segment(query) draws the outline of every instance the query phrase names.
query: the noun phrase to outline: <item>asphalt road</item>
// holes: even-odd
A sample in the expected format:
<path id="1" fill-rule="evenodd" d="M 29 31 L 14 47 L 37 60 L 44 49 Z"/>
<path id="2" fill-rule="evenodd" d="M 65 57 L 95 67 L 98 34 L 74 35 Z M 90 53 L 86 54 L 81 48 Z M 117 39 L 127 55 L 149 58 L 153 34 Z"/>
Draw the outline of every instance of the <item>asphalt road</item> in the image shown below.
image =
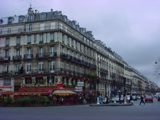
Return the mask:
<path id="1" fill-rule="evenodd" d="M 144 105 L 139 106 L 139 101 L 133 101 L 134 105 L 130 106 L 95 106 L 83 105 L 65 106 L 61 106 L 41 107 L 0 107 L 0 120 L 160 120 L 160 102 L 157 102 L 157 100 L 155 98 L 153 103 L 147 103 Z"/>

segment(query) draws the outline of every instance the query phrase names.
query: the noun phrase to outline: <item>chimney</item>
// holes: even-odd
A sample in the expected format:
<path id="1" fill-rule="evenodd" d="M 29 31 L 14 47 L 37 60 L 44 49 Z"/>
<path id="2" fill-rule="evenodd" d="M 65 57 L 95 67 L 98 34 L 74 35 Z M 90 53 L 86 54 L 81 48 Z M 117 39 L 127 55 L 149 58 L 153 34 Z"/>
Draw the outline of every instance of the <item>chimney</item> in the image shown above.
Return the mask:
<path id="1" fill-rule="evenodd" d="M 53 9 L 51 9 L 51 12 L 53 12 Z"/>

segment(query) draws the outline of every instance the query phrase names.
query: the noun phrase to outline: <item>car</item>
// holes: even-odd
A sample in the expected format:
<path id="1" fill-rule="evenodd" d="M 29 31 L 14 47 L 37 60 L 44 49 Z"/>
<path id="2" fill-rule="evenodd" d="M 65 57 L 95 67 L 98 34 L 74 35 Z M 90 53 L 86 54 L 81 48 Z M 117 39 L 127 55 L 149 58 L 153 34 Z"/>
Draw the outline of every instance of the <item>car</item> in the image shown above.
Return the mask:
<path id="1" fill-rule="evenodd" d="M 151 96 L 146 96 L 145 98 L 145 102 L 152 102 L 153 104 L 153 97 Z"/>

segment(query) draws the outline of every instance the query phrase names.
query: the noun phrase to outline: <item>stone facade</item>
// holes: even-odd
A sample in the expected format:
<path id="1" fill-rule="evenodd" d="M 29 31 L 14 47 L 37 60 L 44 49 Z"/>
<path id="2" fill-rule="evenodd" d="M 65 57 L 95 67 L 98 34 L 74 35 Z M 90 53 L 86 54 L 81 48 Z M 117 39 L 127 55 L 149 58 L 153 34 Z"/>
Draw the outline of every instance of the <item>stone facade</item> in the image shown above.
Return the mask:
<path id="1" fill-rule="evenodd" d="M 138 71 L 128 65 L 118 54 L 114 52 L 109 48 L 100 40 L 96 40 L 93 36 L 91 31 L 87 31 L 86 28 L 81 28 L 76 21 L 71 21 L 64 15 L 59 11 L 42 12 L 42 13 L 33 12 L 29 7 L 27 15 L 23 15 L 11 17 L 8 17 L 0 19 L 0 73 L 1 77 L 0 82 L 1 90 L 6 91 L 17 91 L 19 87 L 22 87 L 23 85 L 44 84 L 52 84 L 56 86 L 58 83 L 62 82 L 66 85 L 76 85 L 78 81 L 84 81 L 86 89 L 94 89 L 101 92 L 104 96 L 106 94 L 110 95 L 114 90 L 116 95 L 119 91 L 123 92 L 125 90 L 132 92 L 134 91 L 139 92 L 150 92 L 156 89 L 157 85 L 150 81 L 145 77 L 141 75 Z"/>

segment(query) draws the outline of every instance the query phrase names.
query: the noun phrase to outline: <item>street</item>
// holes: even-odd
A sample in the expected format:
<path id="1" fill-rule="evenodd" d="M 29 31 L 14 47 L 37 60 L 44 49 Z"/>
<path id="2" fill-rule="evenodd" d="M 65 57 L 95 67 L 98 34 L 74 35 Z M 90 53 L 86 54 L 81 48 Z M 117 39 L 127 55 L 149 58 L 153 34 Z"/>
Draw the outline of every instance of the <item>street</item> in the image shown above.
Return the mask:
<path id="1" fill-rule="evenodd" d="M 155 98 L 153 103 L 147 103 L 144 105 L 139 106 L 139 100 L 137 101 L 133 101 L 134 105 L 130 106 L 95 106 L 83 105 L 63 106 L 40 107 L 0 107 L 0 120 L 159 120 L 160 116 L 160 102 L 157 102 L 157 101 Z"/>

